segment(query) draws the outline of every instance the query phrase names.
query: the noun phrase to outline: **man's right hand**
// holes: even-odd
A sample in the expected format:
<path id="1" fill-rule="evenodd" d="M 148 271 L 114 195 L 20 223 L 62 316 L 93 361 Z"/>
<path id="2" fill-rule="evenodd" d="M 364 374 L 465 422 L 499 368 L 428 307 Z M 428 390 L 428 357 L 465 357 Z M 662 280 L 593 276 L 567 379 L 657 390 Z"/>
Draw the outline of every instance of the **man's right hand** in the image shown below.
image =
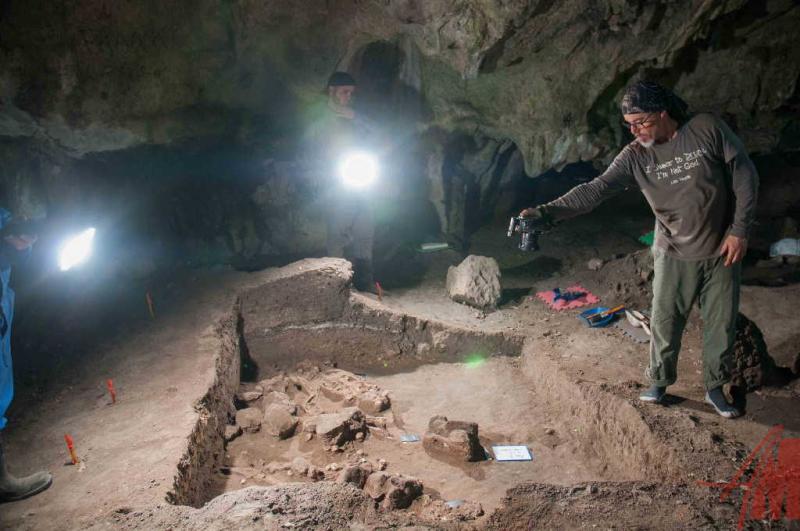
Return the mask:
<path id="1" fill-rule="evenodd" d="M 540 205 L 535 207 L 526 208 L 520 212 L 520 217 L 527 218 L 532 218 L 532 219 L 545 221 L 548 217 L 546 211 L 544 207 Z"/>
<path id="2" fill-rule="evenodd" d="M 520 212 L 520 217 L 521 217 L 533 220 L 533 226 L 548 229 L 553 227 L 553 222 L 552 215 L 549 213 L 544 205 L 539 205 L 539 206 L 527 208 Z"/>

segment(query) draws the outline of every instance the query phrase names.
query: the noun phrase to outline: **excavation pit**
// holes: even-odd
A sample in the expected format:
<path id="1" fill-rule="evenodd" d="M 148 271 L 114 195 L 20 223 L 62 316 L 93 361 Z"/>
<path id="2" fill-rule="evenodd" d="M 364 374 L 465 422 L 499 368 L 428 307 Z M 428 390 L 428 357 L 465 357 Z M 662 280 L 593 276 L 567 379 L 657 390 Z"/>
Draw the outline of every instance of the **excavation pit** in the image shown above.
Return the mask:
<path id="1" fill-rule="evenodd" d="M 328 260 L 300 262 L 293 274 L 242 290 L 236 304 L 243 381 L 230 381 L 228 403 L 218 427 L 201 446 L 220 448 L 223 436 L 229 440 L 213 462 L 205 462 L 191 489 L 200 496 L 190 504 L 198 506 L 222 494 L 246 487 L 345 482 L 344 476 L 382 474 L 415 479 L 422 483 L 423 495 L 415 498 L 410 509 L 417 513 L 445 510 L 448 501 L 467 508 L 461 518 L 473 519 L 499 508 L 508 489 L 529 482 L 559 486 L 666 479 L 676 474 L 674 452 L 659 442 L 630 403 L 566 378 L 555 363 L 534 351 L 534 346 L 522 336 L 510 333 L 484 333 L 392 311 L 375 299 L 348 291 L 350 272 L 346 261 Z M 432 416 L 477 424 L 480 443 L 486 450 L 497 444 L 523 444 L 532 451 L 532 462 L 469 461 L 429 450 L 424 441 Z M 318 428 L 323 416 L 349 414 L 360 409 L 363 421 L 347 437 L 331 440 Z M 401 435 L 416 434 L 421 441 L 403 443 Z M 330 380 L 351 385 L 350 391 L 331 385 Z M 386 395 L 391 399 L 388 408 L 374 397 Z M 371 390 L 367 400 L 352 389 Z M 373 496 L 372 503 L 380 507 L 382 498 Z M 364 477 L 351 482 L 363 488 Z"/>

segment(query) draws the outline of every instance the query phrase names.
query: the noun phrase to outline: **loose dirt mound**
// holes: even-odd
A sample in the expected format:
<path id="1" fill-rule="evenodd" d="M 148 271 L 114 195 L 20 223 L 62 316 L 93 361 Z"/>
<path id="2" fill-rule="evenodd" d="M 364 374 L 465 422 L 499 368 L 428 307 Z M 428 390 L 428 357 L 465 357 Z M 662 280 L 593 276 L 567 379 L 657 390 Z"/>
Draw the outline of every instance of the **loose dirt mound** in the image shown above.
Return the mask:
<path id="1" fill-rule="evenodd" d="M 271 487 L 250 487 L 221 495 L 199 509 L 182 506 L 167 505 L 141 511 L 122 508 L 106 521 L 97 524 L 93 529 L 101 529 L 110 526 L 117 529 L 170 529 L 216 531 L 235 529 L 244 530 L 252 529 L 265 530 L 294 528 L 311 530 L 349 528 L 353 522 L 365 522 L 371 510 L 371 501 L 362 491 L 351 486 L 331 483 L 319 483 L 307 485 L 283 485 Z"/>
<path id="2" fill-rule="evenodd" d="M 684 485 L 673 485 L 633 482 L 629 483 L 602 483 L 560 487 L 535 483 L 519 485 L 509 490 L 503 507 L 491 516 L 486 526 L 488 530 L 545 529 L 580 529 L 591 523 L 592 528 L 607 529 L 680 529 L 730 528 L 735 526 L 737 507 L 718 503 L 715 493 Z"/>
<path id="3" fill-rule="evenodd" d="M 747 392 L 757 389 L 763 385 L 785 385 L 792 377 L 792 372 L 789 368 L 778 367 L 769 353 L 762 333 L 755 323 L 740 313 L 737 320 L 736 336 L 733 353 L 733 362 L 731 384 Z"/>

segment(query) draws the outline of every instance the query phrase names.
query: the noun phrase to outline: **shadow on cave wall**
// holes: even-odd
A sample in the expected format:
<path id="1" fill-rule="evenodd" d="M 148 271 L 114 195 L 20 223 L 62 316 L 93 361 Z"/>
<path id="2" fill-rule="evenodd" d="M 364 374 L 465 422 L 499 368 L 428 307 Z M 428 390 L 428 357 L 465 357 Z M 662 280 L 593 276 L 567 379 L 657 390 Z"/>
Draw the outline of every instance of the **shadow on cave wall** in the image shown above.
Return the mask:
<path id="1" fill-rule="evenodd" d="M 430 199 L 426 165 L 426 148 L 421 144 L 418 125 L 430 118 L 431 112 L 420 90 L 421 82 L 418 52 L 410 40 L 402 39 L 397 41 L 378 41 L 367 44 L 355 53 L 346 67 L 356 78 L 358 85 L 354 105 L 356 110 L 378 125 L 387 147 L 381 164 L 382 178 L 388 183 L 375 193 L 373 202 L 376 224 L 374 255 L 377 278 L 383 278 L 387 288 L 413 283 L 424 273 L 425 265 L 417 256 L 417 249 L 422 242 L 440 240 L 441 227 Z"/>

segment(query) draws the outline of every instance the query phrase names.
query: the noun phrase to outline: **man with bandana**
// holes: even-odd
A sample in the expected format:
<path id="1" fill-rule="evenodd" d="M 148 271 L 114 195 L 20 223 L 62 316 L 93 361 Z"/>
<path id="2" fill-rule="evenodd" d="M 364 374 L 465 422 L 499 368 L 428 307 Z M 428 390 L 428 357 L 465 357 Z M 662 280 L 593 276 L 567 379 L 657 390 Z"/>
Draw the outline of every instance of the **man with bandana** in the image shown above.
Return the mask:
<path id="1" fill-rule="evenodd" d="M 710 114 L 688 115 L 688 105 L 670 90 L 656 83 L 641 81 L 627 87 L 621 105 L 623 124 L 636 137 L 619 154 L 603 174 L 547 204 L 523 210 L 521 216 L 533 218 L 543 227 L 588 212 L 608 198 L 632 186 L 639 186 L 656 218 L 653 252 L 655 268 L 651 322 L 650 362 L 646 372 L 652 386 L 640 396 L 641 401 L 661 403 L 668 387 L 677 381 L 677 365 L 682 335 L 691 306 L 697 299 L 703 320 L 703 379 L 706 390 L 705 398 L 721 416 L 732 419 L 742 413 L 725 399 L 721 386 L 729 381 L 739 301 L 741 262 L 746 252 L 748 233 L 754 219 L 758 184 L 757 172 L 741 141 L 722 120 Z"/>

